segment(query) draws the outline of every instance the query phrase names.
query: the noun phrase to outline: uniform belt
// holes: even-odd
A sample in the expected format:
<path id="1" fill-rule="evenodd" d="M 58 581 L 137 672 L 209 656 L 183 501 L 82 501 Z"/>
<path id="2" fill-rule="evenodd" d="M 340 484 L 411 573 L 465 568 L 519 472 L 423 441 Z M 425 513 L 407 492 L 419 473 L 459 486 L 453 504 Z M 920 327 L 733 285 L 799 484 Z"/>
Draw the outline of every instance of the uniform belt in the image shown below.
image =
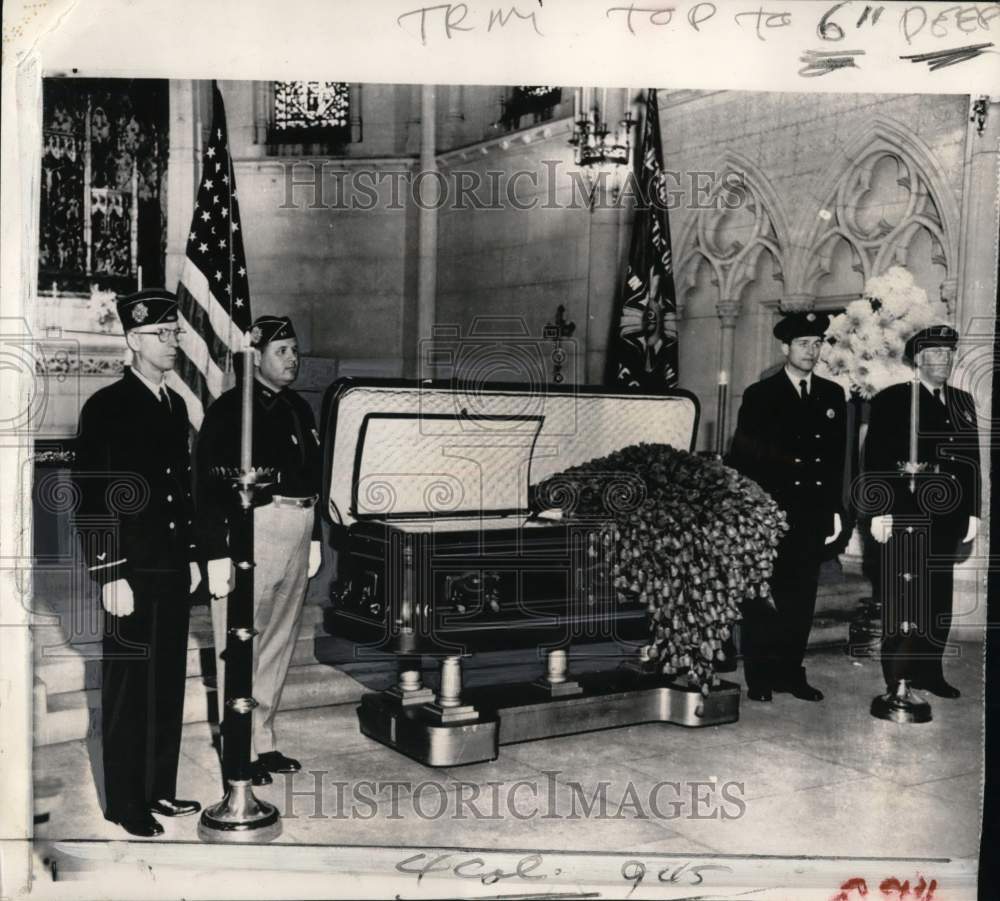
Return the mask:
<path id="1" fill-rule="evenodd" d="M 289 497 L 278 495 L 272 496 L 272 503 L 278 506 L 296 507 L 306 509 L 313 507 L 316 503 L 318 499 L 317 495 L 306 497 Z"/>

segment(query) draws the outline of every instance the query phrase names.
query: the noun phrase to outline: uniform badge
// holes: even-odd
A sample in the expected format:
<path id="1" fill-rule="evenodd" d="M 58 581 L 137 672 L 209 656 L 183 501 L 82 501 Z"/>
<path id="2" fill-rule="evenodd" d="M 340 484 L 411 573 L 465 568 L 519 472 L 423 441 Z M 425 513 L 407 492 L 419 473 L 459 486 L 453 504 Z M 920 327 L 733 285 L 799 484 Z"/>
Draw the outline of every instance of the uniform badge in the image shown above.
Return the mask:
<path id="1" fill-rule="evenodd" d="M 132 312 L 132 317 L 136 323 L 142 324 L 148 317 L 148 308 L 144 302 L 140 302 L 134 306 Z"/>
<path id="2" fill-rule="evenodd" d="M 831 408 L 829 408 L 826 412 L 828 419 L 834 419 L 836 415 L 835 411 Z"/>
<path id="3" fill-rule="evenodd" d="M 251 329 L 250 336 L 250 340 L 252 345 L 256 346 L 260 341 L 262 336 L 262 332 L 259 326 L 255 326 Z"/>
<path id="4" fill-rule="evenodd" d="M 806 320 L 809 322 L 813 322 L 816 318 L 815 314 L 810 312 L 806 316 Z"/>
<path id="5" fill-rule="evenodd" d="M 295 435 L 291 435 L 291 440 L 293 444 L 298 445 L 298 441 Z"/>

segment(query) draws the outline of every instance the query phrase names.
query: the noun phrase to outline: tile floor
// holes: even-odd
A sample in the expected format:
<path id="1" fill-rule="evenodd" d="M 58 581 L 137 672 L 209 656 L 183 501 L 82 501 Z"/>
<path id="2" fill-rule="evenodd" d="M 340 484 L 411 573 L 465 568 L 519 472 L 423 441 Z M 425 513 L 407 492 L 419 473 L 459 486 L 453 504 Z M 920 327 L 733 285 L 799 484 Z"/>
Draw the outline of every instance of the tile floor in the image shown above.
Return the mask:
<path id="1" fill-rule="evenodd" d="M 878 662 L 869 658 L 853 661 L 838 651 L 815 652 L 807 660 L 811 682 L 825 691 L 826 701 L 814 705 L 780 694 L 771 705 L 742 700 L 738 723 L 702 729 L 650 724 L 502 747 L 498 761 L 442 770 L 429 769 L 360 735 L 353 705 L 288 712 L 278 716 L 281 749 L 303 761 L 303 772 L 254 791 L 284 812 L 279 843 L 321 845 L 388 845 L 610 851 L 975 858 L 978 853 L 983 758 L 981 645 L 965 644 L 960 659 L 946 664 L 948 677 L 964 691 L 958 702 L 932 698 L 934 718 L 930 724 L 903 726 L 872 719 L 867 706 L 882 687 Z M 37 840 L 125 839 L 125 833 L 102 819 L 85 741 L 39 748 L 34 759 L 35 780 L 62 780 L 62 792 L 49 803 L 50 819 L 36 827 Z M 179 795 L 211 804 L 222 796 L 220 771 L 207 723 L 184 727 Z M 155 842 L 197 842 L 197 817 L 165 822 L 166 834 Z M 607 803 L 600 817 L 602 782 Z"/>

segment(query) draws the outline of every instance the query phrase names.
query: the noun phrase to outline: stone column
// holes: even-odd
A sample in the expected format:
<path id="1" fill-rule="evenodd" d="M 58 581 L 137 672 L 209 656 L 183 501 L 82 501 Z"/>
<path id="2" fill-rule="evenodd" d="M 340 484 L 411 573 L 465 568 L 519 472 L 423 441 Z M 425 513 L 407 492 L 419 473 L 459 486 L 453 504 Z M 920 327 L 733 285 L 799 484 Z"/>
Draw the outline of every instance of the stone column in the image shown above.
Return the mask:
<path id="1" fill-rule="evenodd" d="M 165 287 L 173 291 L 176 287 L 184 264 L 188 235 L 200 174 L 203 129 L 210 126 L 212 111 L 211 82 L 172 79 L 169 83 L 169 153 L 167 175 L 167 242 L 165 266 Z"/>
<path id="2" fill-rule="evenodd" d="M 719 435 L 720 425 L 725 421 L 723 441 L 727 440 L 732 427 L 728 425 L 731 421 L 729 413 L 731 408 L 730 394 L 735 352 L 735 334 L 736 324 L 741 312 L 741 303 L 734 299 L 722 299 L 716 305 L 716 311 L 720 321 L 718 383 L 726 386 L 724 406 L 720 409 L 717 401 L 715 426 L 716 430 L 715 444 L 720 446 Z"/>
<path id="3" fill-rule="evenodd" d="M 421 138 L 419 171 L 415 175 L 415 197 L 419 203 L 418 216 L 418 287 L 416 348 L 415 357 L 420 368 L 421 342 L 431 340 L 436 319 L 436 275 L 438 232 L 438 213 L 439 183 L 436 156 L 436 86 L 424 84 L 421 88 Z"/>
<path id="4" fill-rule="evenodd" d="M 782 298 L 779 307 L 781 312 L 786 314 L 790 313 L 807 312 L 813 309 L 815 304 L 815 298 L 813 294 L 803 293 L 785 294 Z"/>
<path id="5" fill-rule="evenodd" d="M 963 182 L 958 250 L 959 256 L 958 278 L 953 293 L 942 297 L 961 336 L 954 375 L 955 383 L 973 393 L 979 414 L 982 463 L 982 524 L 968 560 L 956 568 L 955 618 L 951 636 L 952 640 L 976 637 L 962 628 L 982 625 L 986 620 L 984 576 L 991 524 L 988 515 L 991 490 L 989 467 L 989 434 L 993 357 L 992 343 L 995 326 L 995 300 L 997 287 L 998 171 L 1000 164 L 1000 96 L 987 99 L 986 116 L 981 134 L 975 122 L 966 121 L 965 177 Z"/>

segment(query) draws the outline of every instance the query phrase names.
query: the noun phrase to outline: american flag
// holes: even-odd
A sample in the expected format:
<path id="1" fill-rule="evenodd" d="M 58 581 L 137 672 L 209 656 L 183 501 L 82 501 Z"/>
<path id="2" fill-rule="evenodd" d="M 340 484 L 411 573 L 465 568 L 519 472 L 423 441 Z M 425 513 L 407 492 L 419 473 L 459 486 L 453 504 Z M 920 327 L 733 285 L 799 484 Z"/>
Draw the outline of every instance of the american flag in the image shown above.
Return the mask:
<path id="1" fill-rule="evenodd" d="M 170 384 L 184 396 L 192 426 L 200 429 L 205 408 L 231 384 L 232 355 L 240 352 L 244 334 L 251 326 L 249 286 L 233 166 L 229 152 L 224 106 L 220 90 L 213 84 L 213 121 L 202 159 L 202 173 L 187 242 L 186 256 L 178 287 L 180 328 L 185 331 Z"/>
<path id="2" fill-rule="evenodd" d="M 627 271 L 617 311 L 617 326 L 606 381 L 618 387 L 645 392 L 655 392 L 678 385 L 677 310 L 667 206 L 668 193 L 666 189 L 656 89 L 647 90 L 642 140 L 635 175 L 638 193 Z"/>

